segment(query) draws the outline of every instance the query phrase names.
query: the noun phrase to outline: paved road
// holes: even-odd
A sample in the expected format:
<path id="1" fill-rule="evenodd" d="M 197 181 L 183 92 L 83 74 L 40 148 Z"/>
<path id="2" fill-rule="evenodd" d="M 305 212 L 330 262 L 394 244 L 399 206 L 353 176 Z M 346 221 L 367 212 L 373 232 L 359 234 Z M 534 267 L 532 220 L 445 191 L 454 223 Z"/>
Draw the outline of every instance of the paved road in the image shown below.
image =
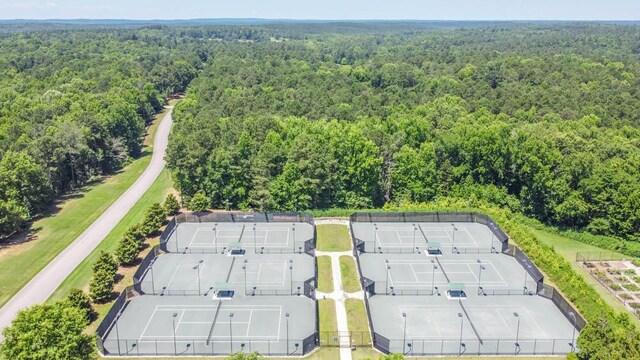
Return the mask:
<path id="1" fill-rule="evenodd" d="M 18 311 L 29 306 L 45 302 L 64 280 L 97 246 L 111 231 L 150 187 L 162 171 L 165 165 L 164 157 L 172 122 L 171 109 L 162 119 L 155 135 L 152 158 L 148 166 L 143 173 L 129 189 L 123 194 L 91 225 L 72 243 L 44 268 L 9 301 L 0 310 L 0 333 L 15 317 Z"/>

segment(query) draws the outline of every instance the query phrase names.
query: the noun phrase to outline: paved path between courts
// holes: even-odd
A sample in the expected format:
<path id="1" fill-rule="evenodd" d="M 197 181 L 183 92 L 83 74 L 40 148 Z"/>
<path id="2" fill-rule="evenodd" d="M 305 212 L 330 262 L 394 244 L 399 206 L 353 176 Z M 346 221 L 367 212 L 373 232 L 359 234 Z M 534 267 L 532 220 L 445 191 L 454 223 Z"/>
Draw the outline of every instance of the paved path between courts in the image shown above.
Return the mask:
<path id="1" fill-rule="evenodd" d="M 165 165 L 164 158 L 172 122 L 172 108 L 162 119 L 155 136 L 151 161 L 141 176 L 97 219 L 75 240 L 21 289 L 15 296 L 0 309 L 0 332 L 10 324 L 20 310 L 30 306 L 45 302 L 68 276 L 98 245 L 125 216 L 129 211 L 150 187 L 162 171 Z M 0 341 L 3 340 L 0 334 Z"/>
<path id="2" fill-rule="evenodd" d="M 342 256 L 348 256 L 353 257 L 352 251 L 340 252 L 333 252 L 315 251 L 316 256 L 329 256 L 331 260 L 333 287 L 334 291 L 330 293 L 316 292 L 316 298 L 328 298 L 333 299 L 335 304 L 338 329 L 339 334 L 349 334 L 348 321 L 345 303 L 346 298 L 352 298 L 363 299 L 364 295 L 363 291 L 352 293 L 348 293 L 343 290 L 339 258 Z M 340 360 L 352 360 L 351 350 L 349 341 L 349 337 L 344 337 L 340 336 Z M 348 226 L 348 221 L 324 220 L 316 220 L 316 225 L 325 224 L 334 224 L 338 223 Z"/>

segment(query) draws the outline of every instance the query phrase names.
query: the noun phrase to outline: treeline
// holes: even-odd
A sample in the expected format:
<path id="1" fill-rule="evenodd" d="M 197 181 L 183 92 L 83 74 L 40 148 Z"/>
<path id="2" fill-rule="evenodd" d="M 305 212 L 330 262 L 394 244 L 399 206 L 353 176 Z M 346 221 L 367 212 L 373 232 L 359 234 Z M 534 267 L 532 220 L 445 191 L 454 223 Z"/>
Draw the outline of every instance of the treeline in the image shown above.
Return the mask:
<path id="1" fill-rule="evenodd" d="M 145 125 L 162 107 L 164 100 L 168 94 L 184 90 L 203 63 L 192 44 L 179 44 L 176 33 L 150 29 L 123 30 L 31 32 L 0 35 L 0 190 L 0 238 L 19 230 L 27 220 L 41 213 L 56 197 L 97 177 L 112 173 L 140 154 Z"/>
<path id="2" fill-rule="evenodd" d="M 513 26 L 506 28 L 439 30 L 424 34 L 346 35 L 320 35 L 283 42 L 219 42 L 209 45 L 214 55 L 189 89 L 187 99 L 176 108 L 168 160 L 178 187 L 187 199 L 198 193 L 207 197 L 212 207 L 231 207 L 281 210 L 380 207 L 387 203 L 430 201 L 442 196 L 484 199 L 555 225 L 638 240 L 640 228 L 640 128 L 640 97 L 639 28 L 612 26 Z"/>

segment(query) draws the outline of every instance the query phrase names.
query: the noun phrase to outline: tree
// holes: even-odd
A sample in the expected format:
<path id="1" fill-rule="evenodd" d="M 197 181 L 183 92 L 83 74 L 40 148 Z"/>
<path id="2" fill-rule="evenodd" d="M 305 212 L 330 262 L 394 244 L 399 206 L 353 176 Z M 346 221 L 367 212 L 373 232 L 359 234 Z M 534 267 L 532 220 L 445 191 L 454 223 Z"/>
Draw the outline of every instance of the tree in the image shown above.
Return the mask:
<path id="1" fill-rule="evenodd" d="M 189 204 L 189 208 L 191 211 L 198 212 L 208 211 L 210 205 L 210 201 L 209 199 L 204 192 L 200 191 L 194 195 Z"/>
<path id="2" fill-rule="evenodd" d="M 180 212 L 180 205 L 175 195 L 173 194 L 169 194 L 166 198 L 164 204 L 164 209 L 167 216 L 173 216 Z"/>
<path id="3" fill-rule="evenodd" d="M 0 237 L 7 236 L 21 229 L 29 218 L 29 213 L 27 209 L 13 200 L 5 201 L 0 200 Z"/>
<path id="4" fill-rule="evenodd" d="M 141 242 L 132 236 L 125 234 L 121 239 L 116 250 L 115 255 L 119 261 L 123 265 L 132 265 L 137 259 L 139 254 L 142 247 Z"/>
<path id="5" fill-rule="evenodd" d="M 87 320 L 90 320 L 95 314 L 94 310 L 91 303 L 91 299 L 83 290 L 76 288 L 72 288 L 64 299 L 72 306 L 83 310 L 86 314 Z"/>
<path id="6" fill-rule="evenodd" d="M 82 360 L 93 358 L 95 353 L 94 336 L 85 334 L 84 331 L 89 322 L 86 311 L 65 301 L 41 304 L 20 311 L 9 327 L 4 329 L 3 334 L 5 341 L 0 349 L 3 358 L 10 359 L 27 359 L 40 360 L 57 359 Z"/>
<path id="7" fill-rule="evenodd" d="M 111 299 L 112 294 L 115 283 L 115 273 L 111 273 L 103 270 L 101 270 L 94 273 L 89 285 L 89 293 L 92 300 L 96 303 L 102 303 L 106 302 Z"/>
<path id="8" fill-rule="evenodd" d="M 94 302 L 99 303 L 107 301 L 111 298 L 112 293 L 115 282 L 117 267 L 117 263 L 113 256 L 103 250 L 93 268 L 93 276 L 90 282 L 89 289 L 90 296 Z"/>
<path id="9" fill-rule="evenodd" d="M 21 213 L 23 208 L 27 210 L 30 218 L 42 211 L 51 198 L 51 190 L 46 173 L 40 164 L 24 151 L 20 152 L 9 151 L 3 155 L 0 161 L 0 188 L 4 190 L 0 194 L 0 201 L 9 202 L 14 204 L 4 208 Z"/>
<path id="10" fill-rule="evenodd" d="M 166 220 L 166 215 L 165 211 L 162 206 L 158 203 L 154 203 L 148 210 L 143 221 L 142 226 L 146 235 L 150 235 L 159 230 Z"/>

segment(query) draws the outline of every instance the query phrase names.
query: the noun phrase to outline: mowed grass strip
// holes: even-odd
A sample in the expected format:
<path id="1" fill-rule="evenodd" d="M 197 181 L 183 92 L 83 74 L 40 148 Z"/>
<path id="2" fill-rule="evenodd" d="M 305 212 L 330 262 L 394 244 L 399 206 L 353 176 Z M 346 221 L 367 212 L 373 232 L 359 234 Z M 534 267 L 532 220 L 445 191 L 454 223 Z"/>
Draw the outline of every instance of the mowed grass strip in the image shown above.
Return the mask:
<path id="1" fill-rule="evenodd" d="M 341 274 L 343 289 L 346 292 L 356 292 L 360 290 L 360 285 L 359 278 L 354 259 L 350 256 L 344 255 L 339 258 Z"/>
<path id="2" fill-rule="evenodd" d="M 364 302 L 358 299 L 345 299 L 345 305 L 347 314 L 348 326 L 350 332 L 352 332 L 352 339 L 356 344 L 371 345 L 371 339 L 367 315 Z"/>
<path id="3" fill-rule="evenodd" d="M 575 261 L 577 252 L 598 252 L 602 251 L 610 253 L 609 251 L 587 244 L 559 235 L 549 232 L 529 227 L 529 229 L 536 237 L 540 242 L 552 247 L 554 251 L 569 261 L 573 269 L 585 279 L 585 281 L 595 289 L 604 301 L 616 311 L 629 312 L 619 300 L 617 299 L 593 278 L 580 264 Z M 634 316 L 630 316 L 631 322 L 640 327 L 640 320 Z M 614 252 L 614 254 L 624 257 L 624 255 Z"/>
<path id="4" fill-rule="evenodd" d="M 351 241 L 348 228 L 346 225 L 336 224 L 321 224 L 316 226 L 317 232 L 317 244 L 316 248 L 321 251 L 338 252 L 351 250 Z"/>
<path id="5" fill-rule="evenodd" d="M 319 309 L 319 332 L 337 332 L 338 330 L 337 324 L 335 304 L 334 300 L 330 299 L 318 299 Z"/>
<path id="6" fill-rule="evenodd" d="M 148 154 L 136 160 L 119 173 L 97 184 L 85 187 L 82 192 L 72 195 L 70 199 L 63 202 L 57 214 L 48 216 L 34 222 L 31 229 L 33 240 L 21 244 L 13 245 L 0 255 L 0 269 L 7 269 L 0 272 L 0 306 L 4 305 L 12 297 L 52 260 L 94 222 L 114 201 L 128 189 L 143 172 L 149 163 L 152 155 Z"/>
<path id="7" fill-rule="evenodd" d="M 147 211 L 154 202 L 162 203 L 173 186 L 168 170 L 164 169 L 156 180 L 149 189 L 99 245 L 94 250 L 90 255 L 85 258 L 77 268 L 69 275 L 52 295 L 49 300 L 57 300 L 65 296 L 70 289 L 75 288 L 79 288 L 88 291 L 89 282 L 92 276 L 92 267 L 102 250 L 106 251 L 113 254 L 118 246 L 119 241 L 125 232 L 132 226 L 142 222 Z M 119 284 L 124 283 L 125 286 L 132 285 L 132 279 L 124 278 Z M 150 250 L 151 246 L 144 251 L 145 255 Z M 137 267 L 137 263 L 134 267 L 134 272 Z"/>
<path id="8" fill-rule="evenodd" d="M 328 256 L 317 256 L 318 272 L 318 291 L 325 293 L 333 292 L 333 280 L 331 262 L 331 258 Z"/>

